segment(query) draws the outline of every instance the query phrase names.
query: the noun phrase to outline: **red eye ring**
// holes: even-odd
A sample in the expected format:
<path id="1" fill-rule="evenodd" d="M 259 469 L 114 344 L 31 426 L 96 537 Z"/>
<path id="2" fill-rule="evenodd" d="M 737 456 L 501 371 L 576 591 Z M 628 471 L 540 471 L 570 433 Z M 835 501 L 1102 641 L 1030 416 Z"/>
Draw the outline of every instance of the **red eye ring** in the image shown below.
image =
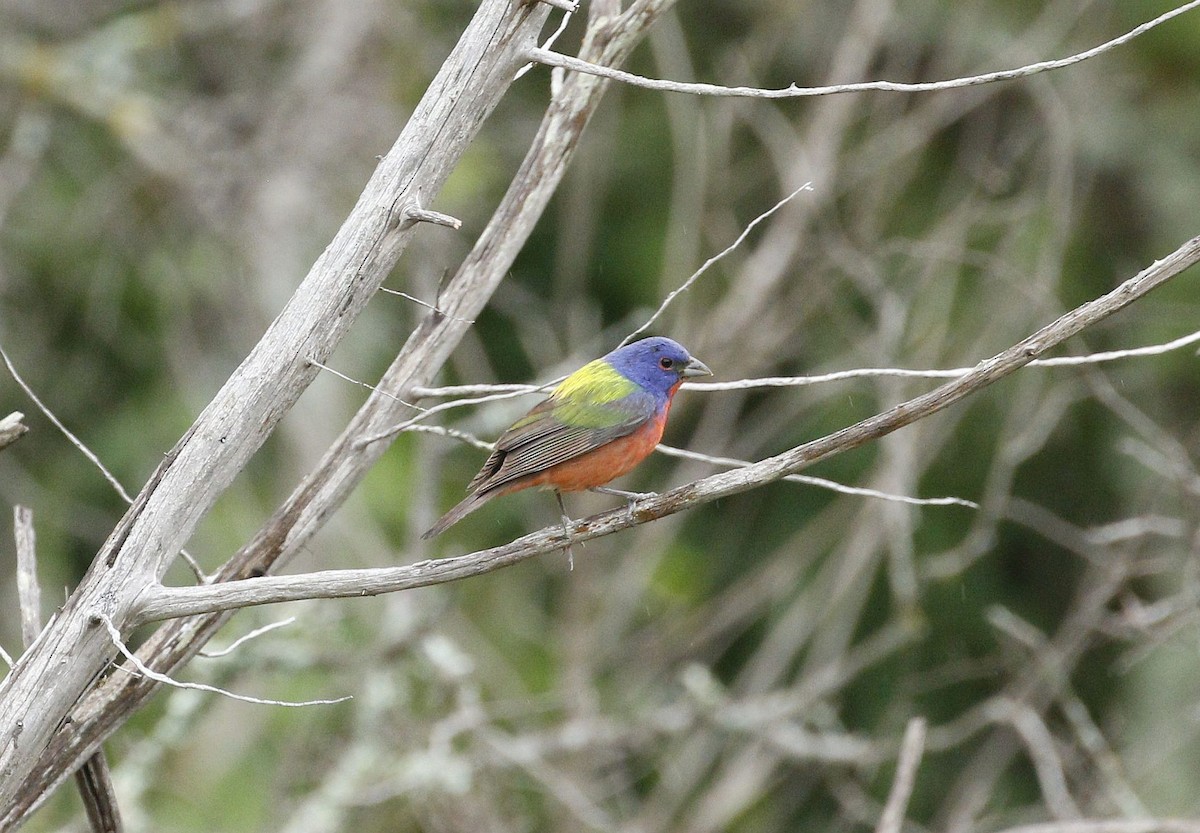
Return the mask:
<path id="1" fill-rule="evenodd" d="M 664 356 L 660 359 L 658 363 L 661 368 L 665 370 L 669 370 L 673 367 L 674 363 L 673 359 Z"/>

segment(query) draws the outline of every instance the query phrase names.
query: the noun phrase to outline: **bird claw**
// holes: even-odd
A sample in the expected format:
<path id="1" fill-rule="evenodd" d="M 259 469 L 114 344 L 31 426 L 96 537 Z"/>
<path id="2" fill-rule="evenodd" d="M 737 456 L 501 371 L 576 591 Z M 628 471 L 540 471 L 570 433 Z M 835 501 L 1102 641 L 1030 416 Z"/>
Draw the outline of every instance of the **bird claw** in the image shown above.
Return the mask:
<path id="1" fill-rule="evenodd" d="M 555 495 L 561 511 L 561 520 L 563 533 L 567 540 L 564 550 L 567 556 L 569 571 L 573 571 L 574 567 L 573 551 L 574 537 L 567 525 L 574 522 L 568 515 L 562 497 L 561 492 L 555 489 Z"/>
<path id="2" fill-rule="evenodd" d="M 568 527 L 568 523 L 572 520 L 564 514 L 562 517 L 562 526 L 564 535 L 567 539 L 567 543 L 564 550 L 568 560 L 568 567 L 569 571 L 573 571 L 574 567 L 573 548 L 574 538 Z"/>
<path id="3" fill-rule="evenodd" d="M 633 506 L 635 502 L 641 499 L 657 497 L 657 493 L 653 492 L 634 492 L 603 486 L 591 488 L 591 491 L 595 492 L 623 497 L 626 501 L 626 508 L 627 516 L 631 521 L 634 520 Z"/>

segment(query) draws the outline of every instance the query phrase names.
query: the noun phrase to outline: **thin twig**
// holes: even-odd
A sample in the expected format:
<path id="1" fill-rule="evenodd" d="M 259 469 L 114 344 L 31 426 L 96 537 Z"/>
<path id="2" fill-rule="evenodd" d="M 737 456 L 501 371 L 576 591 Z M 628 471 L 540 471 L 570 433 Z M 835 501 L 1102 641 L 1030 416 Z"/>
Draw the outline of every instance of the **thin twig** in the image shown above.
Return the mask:
<path id="1" fill-rule="evenodd" d="M 217 658 L 226 656 L 230 654 L 243 644 L 274 630 L 290 625 L 297 620 L 294 616 L 283 620 L 271 623 L 253 630 L 235 640 L 224 649 L 210 650 L 201 650 L 198 655 L 205 658 Z"/>
<path id="2" fill-rule="evenodd" d="M 12 377 L 35 405 L 68 440 L 79 451 L 100 471 L 102 475 L 127 504 L 132 504 L 133 498 L 93 451 L 66 427 L 64 423 L 48 408 L 19 374 L 6 352 L 0 346 L 0 356 Z M 208 577 L 195 560 L 186 550 L 180 550 L 180 554 L 193 572 L 199 583 L 207 583 Z"/>
<path id="3" fill-rule="evenodd" d="M 740 246 L 754 228 L 775 213 L 803 191 L 812 191 L 812 181 L 805 183 L 786 196 L 770 208 L 750 221 L 734 241 L 722 251 L 706 260 L 699 268 L 678 287 L 670 292 L 664 299 L 656 311 L 640 326 L 623 339 L 619 346 L 623 347 L 631 342 L 639 335 L 647 331 L 679 295 L 689 290 L 700 277 L 712 266 L 724 258 Z"/>
<path id="4" fill-rule="evenodd" d="M 399 423 L 381 431 L 366 436 L 355 441 L 354 448 L 360 449 L 379 441 L 384 440 L 408 430 L 437 413 L 461 407 L 517 397 L 530 392 L 523 387 L 518 390 L 472 398 L 466 398 L 444 402 L 426 409 L 422 407 L 420 414 L 404 422 Z M 543 389 L 554 383 L 552 382 L 535 389 Z"/>
<path id="5" fill-rule="evenodd" d="M 306 361 L 311 365 L 327 372 L 343 380 L 364 388 L 393 400 L 402 405 L 420 412 L 427 410 L 384 391 L 366 382 L 355 379 L 332 368 L 310 357 Z"/>
<path id="6" fill-rule="evenodd" d="M 490 452 L 494 449 L 494 445 L 485 441 L 466 431 L 442 426 L 417 424 L 419 425 L 411 425 L 404 429 L 407 432 L 426 433 L 453 438 L 484 451 Z"/>
<path id="7" fill-rule="evenodd" d="M 971 372 L 970 366 L 961 368 L 919 370 L 896 368 L 860 368 L 809 376 L 767 377 L 720 382 L 687 382 L 684 389 L 702 392 L 708 392 L 779 387 L 799 387 L 848 379 L 886 377 L 935 379 L 942 378 L 959 378 Z M 1200 342 L 1200 330 L 1162 344 L 1076 356 L 1056 357 L 1035 360 L 1028 363 L 1027 367 L 1042 368 L 1100 364 L 1129 358 L 1161 355 Z"/>
<path id="8" fill-rule="evenodd" d="M 388 294 L 396 295 L 454 320 L 470 324 L 476 323 L 473 320 L 449 315 L 435 305 L 421 299 L 408 293 L 401 291 L 381 286 L 378 291 Z"/>
<path id="9" fill-rule="evenodd" d="M 685 382 L 682 389 L 702 393 L 780 387 L 799 387 L 858 378 L 882 378 L 947 379 L 958 378 L 972 371 L 970 367 L 944 369 L 866 368 L 857 368 L 817 375 L 765 377 L 718 382 Z M 1043 368 L 1100 364 L 1131 358 L 1162 355 L 1200 342 L 1200 330 L 1167 342 L 1140 347 L 1075 356 L 1055 357 L 1030 361 L 1026 367 Z M 443 398 L 485 395 L 495 393 L 533 393 L 545 389 L 546 385 L 510 384 L 471 384 L 465 385 L 415 388 L 413 394 L 422 398 Z"/>
<path id="10" fill-rule="evenodd" d="M 209 692 L 247 703 L 288 707 L 301 707 L 336 704 L 352 699 L 350 695 L 335 699 L 322 699 L 306 701 L 285 701 L 259 698 L 234 693 L 227 690 L 205 684 L 179 681 L 149 669 L 126 647 L 119 632 L 108 617 L 102 614 L 98 614 L 92 618 L 97 623 L 105 626 L 114 645 L 119 651 L 137 670 L 140 674 L 159 683 L 178 688 Z"/>
<path id="11" fill-rule="evenodd" d="M 100 472 L 126 503 L 132 503 L 132 498 L 123 486 L 92 451 L 74 434 L 57 417 L 42 401 L 20 375 L 5 351 L 0 346 L 0 356 L 12 377 L 30 399 L 46 417 Z"/>
<path id="12" fill-rule="evenodd" d="M 578 10 L 577 4 L 572 8 L 568 7 L 564 7 L 564 14 L 557 29 L 542 43 L 542 48 L 551 49 L 553 45 L 566 29 L 572 18 L 573 13 Z M 519 79 L 523 76 L 535 66 L 535 62 L 526 62 L 515 74 L 515 79 Z"/>
<path id="13" fill-rule="evenodd" d="M 771 99 L 795 98 L 870 91 L 905 92 L 925 92 L 957 89 L 1016 79 L 1073 65 L 1101 54 L 1126 43 L 1160 25 L 1200 5 L 1200 0 L 1193 0 L 1144 23 L 1118 37 L 1087 50 L 1064 58 L 1038 62 L 1017 68 L 939 81 L 908 83 L 883 80 L 812 87 L 799 87 L 794 84 L 782 89 L 766 89 L 743 86 L 730 86 L 649 78 L 558 53 L 542 47 L 532 47 L 528 53 L 530 60 L 550 66 L 593 75 L 648 89 L 694 95 Z"/>
<path id="14" fill-rule="evenodd" d="M 783 481 L 818 487 L 848 495 L 874 498 L 887 501 L 920 506 L 943 506 L 952 505 L 975 509 L 980 508 L 976 502 L 959 497 L 919 498 L 889 493 L 867 488 L 849 486 L 825 479 L 806 475 L 795 474 L 784 477 Z M 707 463 L 728 468 L 736 468 L 750 466 L 752 462 L 734 458 L 710 455 L 666 445 L 660 443 L 655 450 L 667 456 Z M 453 438 L 484 451 L 492 451 L 495 446 L 466 431 L 452 428 L 417 424 L 407 426 L 402 430 L 434 434 Z"/>
<path id="15" fill-rule="evenodd" d="M 927 729 L 926 719 L 918 717 L 909 720 L 900 748 L 896 774 L 888 798 L 876 829 L 876 833 L 900 833 L 911 795 L 915 785 L 917 771 L 923 754 Z"/>
<path id="16" fill-rule="evenodd" d="M 849 495 L 875 498 L 887 501 L 920 506 L 943 506 L 952 505 L 975 509 L 979 509 L 979 504 L 970 500 L 952 496 L 936 498 L 918 498 L 890 493 L 862 487 L 849 486 L 822 478 L 805 475 L 793 474 L 781 478 L 782 481 L 814 486 Z M 750 461 L 704 454 L 659 443 L 655 450 L 664 455 L 703 462 L 730 468 L 743 468 L 754 464 Z"/>

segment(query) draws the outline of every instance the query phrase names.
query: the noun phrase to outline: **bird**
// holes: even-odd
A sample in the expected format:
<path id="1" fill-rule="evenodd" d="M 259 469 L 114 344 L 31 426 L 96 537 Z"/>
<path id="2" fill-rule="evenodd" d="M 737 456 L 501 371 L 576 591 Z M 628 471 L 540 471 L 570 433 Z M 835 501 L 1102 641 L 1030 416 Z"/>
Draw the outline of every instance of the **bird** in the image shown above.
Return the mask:
<path id="1" fill-rule="evenodd" d="M 673 398 L 686 378 L 712 375 L 712 371 L 677 342 L 665 337 L 650 337 L 628 344 L 584 365 L 559 383 L 548 396 L 510 426 L 495 443 L 494 449 L 467 487 L 467 496 L 421 536 L 426 539 L 436 536 L 494 498 L 533 487 L 553 489 L 562 511 L 564 531 L 568 520 L 560 493 L 587 490 L 606 491 L 633 499 L 637 494 L 602 488 L 608 482 L 632 470 L 655 449 L 663 433 Z"/>

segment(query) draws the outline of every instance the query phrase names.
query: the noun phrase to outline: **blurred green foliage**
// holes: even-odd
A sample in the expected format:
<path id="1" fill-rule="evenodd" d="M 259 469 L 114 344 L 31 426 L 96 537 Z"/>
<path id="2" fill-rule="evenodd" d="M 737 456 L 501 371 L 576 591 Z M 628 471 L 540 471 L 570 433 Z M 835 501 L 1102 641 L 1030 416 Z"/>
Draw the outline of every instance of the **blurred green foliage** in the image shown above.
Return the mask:
<path id="1" fill-rule="evenodd" d="M 805 472 L 843 483 L 922 497 L 962 496 L 981 507 L 910 507 L 784 482 L 584 546 L 571 572 L 557 555 L 448 587 L 387 599 L 295 605 L 299 623 L 224 660 L 197 660 L 182 675 L 280 699 L 356 695 L 341 706 L 286 711 L 166 694 L 108 743 L 131 830 L 869 830 L 892 782 L 897 742 L 909 717 L 926 716 L 933 729 L 908 816 L 923 829 L 946 829 L 991 756 L 1005 755 L 967 829 L 989 830 L 1051 815 L 1028 740 L 994 711 L 1007 702 L 1033 708 L 1052 738 L 1072 797 L 1086 816 L 1200 815 L 1195 538 L 1199 395 L 1194 349 L 1087 368 L 1028 369 L 951 410 Z M 683 341 L 724 379 L 876 367 L 970 367 L 1194 237 L 1200 179 L 1200 13 L 1191 13 L 1087 63 L 1013 83 L 922 95 L 870 94 L 787 101 L 703 100 L 614 87 L 593 122 L 575 166 L 506 281 L 445 370 L 445 383 L 546 381 L 613 347 L 686 276 L 801 181 L 815 183 L 681 298 L 658 329 Z M 30 40 L 46 46 L 43 69 L 79 72 L 64 86 L 9 61 L 0 75 L 0 342 L 35 391 L 133 493 L 276 314 L 323 247 L 473 11 L 472 4 L 329 3 L 263 4 L 245 19 L 217 3 L 209 24 L 163 30 L 154 3 L 0 3 L 0 51 Z M 680 3 L 629 63 L 647 75 L 755 86 L 946 78 L 1077 53 L 1171 8 L 1165 3 L 1068 6 L 1026 1 L 815 4 Z M 550 497 L 529 493 L 493 503 L 429 546 L 415 535 L 459 496 L 484 453 L 437 436 L 404 435 L 295 569 L 397 564 L 499 544 L 558 517 Z M 35 509 L 47 611 L 82 574 L 125 504 L 8 379 L 0 384 L 0 414 L 24 410 L 32 433 L 0 456 L 0 496 Z M 847 425 L 930 387 L 933 381 L 874 378 L 794 388 L 682 395 L 666 441 L 711 454 L 758 460 Z M 546 105 L 548 72 L 537 68 L 515 86 L 434 206 L 464 219 L 462 234 L 428 230 L 388 284 L 426 299 L 466 252 L 519 163 Z M 322 376 L 203 526 L 190 549 L 210 569 L 245 541 L 315 461 L 362 399 L 362 389 Z M 1075 354 L 1161 343 L 1198 329 L 1200 298 L 1195 270 L 1072 342 Z M 421 309 L 381 294 L 335 364 L 369 382 L 398 350 Z M 664 456 L 618 485 L 661 490 L 712 470 Z M 446 423 L 491 440 L 528 401 L 456 412 Z M 789 730 L 861 740 L 870 750 L 854 760 L 788 746 Z M 28 829 L 56 830 L 78 811 L 65 788 Z M 11 583 L 4 583 L 0 643 L 15 654 L 19 630 Z M 1019 617 L 1053 647 L 1028 646 L 996 625 L 997 609 Z M 284 614 L 271 610 L 237 616 L 226 640 Z M 1088 745 L 1074 704 L 1083 706 L 1112 755 Z M 710 671 L 715 707 L 688 683 L 691 667 Z M 1106 599 L 1087 594 L 1114 569 L 1128 573 Z M 579 515 L 612 507 L 608 499 L 582 495 L 569 504 Z M 578 15 L 559 47 L 574 50 L 583 26 Z M 12 575 L 12 546 L 0 544 L 0 571 Z"/>

